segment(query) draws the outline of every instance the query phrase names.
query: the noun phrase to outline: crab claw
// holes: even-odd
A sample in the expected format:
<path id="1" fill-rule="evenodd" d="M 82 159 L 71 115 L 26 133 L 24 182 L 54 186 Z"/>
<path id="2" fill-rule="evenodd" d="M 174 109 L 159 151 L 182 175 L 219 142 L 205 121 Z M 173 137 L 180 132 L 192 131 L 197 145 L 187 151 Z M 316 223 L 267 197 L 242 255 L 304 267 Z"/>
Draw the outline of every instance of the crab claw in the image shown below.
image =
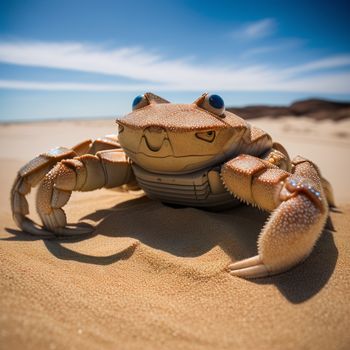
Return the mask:
<path id="1" fill-rule="evenodd" d="M 248 156 L 242 156 L 226 164 L 223 173 L 223 178 L 227 186 L 237 192 L 241 191 L 241 196 L 248 201 L 272 212 L 270 217 L 258 238 L 258 255 L 229 265 L 228 269 L 231 275 L 247 278 L 265 277 L 286 271 L 305 259 L 311 252 L 324 227 L 328 214 L 328 205 L 327 200 L 329 196 L 324 192 L 322 179 L 317 168 L 310 162 L 300 157 L 294 161 L 294 170 L 292 174 L 272 166 L 261 160 Z M 243 188 L 237 188 L 239 181 L 235 181 L 239 176 L 242 184 L 246 180 L 247 186 Z"/>
<path id="2" fill-rule="evenodd" d="M 258 255 L 252 258 L 247 259 L 234 263 L 229 266 L 229 270 L 232 275 L 247 278 L 252 278 L 263 277 L 280 273 L 289 269 L 308 257 L 321 233 L 326 221 L 328 213 L 328 208 L 326 200 L 321 195 L 317 196 L 312 186 L 296 188 L 292 189 L 291 185 L 286 185 L 281 192 L 281 197 L 285 198 L 287 189 L 292 190 L 285 201 L 283 201 L 273 213 L 261 233 L 258 240 Z"/>
<path id="3" fill-rule="evenodd" d="M 249 258 L 230 264 L 228 267 L 229 272 L 233 275 L 238 277 L 249 278 L 253 278 L 264 277 L 269 275 L 269 271 L 267 269 L 260 256 L 256 254 L 256 256 Z"/>

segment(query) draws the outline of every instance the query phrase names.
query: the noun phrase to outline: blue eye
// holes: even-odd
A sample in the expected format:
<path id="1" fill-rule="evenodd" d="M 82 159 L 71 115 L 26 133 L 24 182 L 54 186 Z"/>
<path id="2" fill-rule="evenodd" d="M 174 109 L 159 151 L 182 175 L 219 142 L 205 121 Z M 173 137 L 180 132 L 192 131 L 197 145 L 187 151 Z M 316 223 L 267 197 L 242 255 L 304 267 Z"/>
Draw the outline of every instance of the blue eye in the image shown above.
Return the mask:
<path id="1" fill-rule="evenodd" d="M 132 107 L 133 110 L 141 108 L 149 104 L 148 101 L 144 95 L 139 95 L 133 100 Z"/>
<path id="2" fill-rule="evenodd" d="M 217 115 L 221 117 L 225 117 L 224 113 L 225 111 L 225 107 L 223 99 L 218 95 L 214 94 L 207 94 L 203 102 L 202 107 L 212 113 Z"/>
<path id="3" fill-rule="evenodd" d="M 142 95 L 138 95 L 133 101 L 132 106 L 133 108 L 138 105 L 140 101 L 141 101 L 143 97 Z"/>
<path id="4" fill-rule="evenodd" d="M 218 95 L 212 94 L 214 95 L 210 95 L 208 101 L 209 99 L 209 103 L 213 108 L 220 109 L 224 107 L 224 102 L 222 98 Z"/>

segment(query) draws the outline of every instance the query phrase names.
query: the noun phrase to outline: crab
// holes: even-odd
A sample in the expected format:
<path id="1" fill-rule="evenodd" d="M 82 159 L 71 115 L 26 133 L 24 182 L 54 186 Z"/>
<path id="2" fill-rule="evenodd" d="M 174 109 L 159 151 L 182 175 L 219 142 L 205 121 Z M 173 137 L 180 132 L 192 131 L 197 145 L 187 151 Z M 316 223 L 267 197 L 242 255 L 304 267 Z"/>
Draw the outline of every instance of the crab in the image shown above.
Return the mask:
<path id="1" fill-rule="evenodd" d="M 190 104 L 173 104 L 151 92 L 135 97 L 132 106 L 132 112 L 123 117 L 117 119 L 118 135 L 108 135 L 95 141 L 87 140 L 70 149 L 59 147 L 36 157 L 19 170 L 11 192 L 13 218 L 20 229 L 34 235 L 63 236 L 79 235 L 90 232 L 90 228 L 67 224 L 66 215 L 62 208 L 68 201 L 73 191 L 90 191 L 101 188 L 125 187 L 129 189 L 141 188 L 149 198 L 166 203 L 219 210 L 233 206 L 242 201 L 272 213 L 258 237 L 258 252 L 256 256 L 232 263 L 227 268 L 231 275 L 246 278 L 263 277 L 280 273 L 288 270 L 308 257 L 321 233 L 328 216 L 329 207 L 334 205 L 331 185 L 322 176 L 317 166 L 305 158 L 298 156 L 292 160 L 283 146 L 275 141 L 264 131 L 251 125 L 237 115 L 225 110 L 224 101 L 219 95 L 206 93 Z M 40 184 L 37 192 L 36 207 L 43 224 L 39 225 L 28 217 L 29 211 L 26 196 L 36 184 Z"/>

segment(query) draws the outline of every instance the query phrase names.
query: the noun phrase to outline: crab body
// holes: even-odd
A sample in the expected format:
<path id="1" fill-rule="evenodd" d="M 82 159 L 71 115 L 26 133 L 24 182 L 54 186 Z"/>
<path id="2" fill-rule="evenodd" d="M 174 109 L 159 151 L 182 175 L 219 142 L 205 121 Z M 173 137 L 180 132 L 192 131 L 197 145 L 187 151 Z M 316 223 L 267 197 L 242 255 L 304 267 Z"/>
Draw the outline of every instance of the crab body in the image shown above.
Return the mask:
<path id="1" fill-rule="evenodd" d="M 243 201 L 273 213 L 261 232 L 258 241 L 258 255 L 229 265 L 230 274 L 246 278 L 267 276 L 287 270 L 307 257 L 310 253 L 322 230 L 328 214 L 328 205 L 334 205 L 330 184 L 322 177 L 318 168 L 311 162 L 301 157 L 296 157 L 291 161 L 284 147 L 274 142 L 266 132 L 252 126 L 239 117 L 225 110 L 223 100 L 217 95 L 204 94 L 192 104 L 172 104 L 151 92 L 135 98 L 132 113 L 117 119 L 119 133 L 95 141 L 87 140 L 70 149 L 59 148 L 39 156 L 20 169 L 11 192 L 11 200 L 14 219 L 19 227 L 32 234 L 65 236 L 85 233 L 86 229 L 67 225 L 66 217 L 62 208 L 68 201 L 72 191 L 88 191 L 103 187 L 109 188 L 121 186 L 143 189 L 148 197 L 168 203 L 207 208 L 219 210 Z M 37 210 L 43 222 L 42 228 L 26 216 L 29 212 L 25 195 L 40 182 L 37 197 Z"/>

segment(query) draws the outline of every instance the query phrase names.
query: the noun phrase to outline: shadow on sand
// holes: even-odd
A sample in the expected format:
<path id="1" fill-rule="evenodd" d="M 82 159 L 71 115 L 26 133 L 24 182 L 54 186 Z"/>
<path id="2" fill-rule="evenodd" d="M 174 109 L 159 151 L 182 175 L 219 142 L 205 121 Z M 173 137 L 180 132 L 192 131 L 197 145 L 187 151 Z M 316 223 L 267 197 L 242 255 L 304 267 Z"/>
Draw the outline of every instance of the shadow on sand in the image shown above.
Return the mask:
<path id="1" fill-rule="evenodd" d="M 110 237 L 126 237 L 133 238 L 141 243 L 156 249 L 162 250 L 179 257 L 199 257 L 218 245 L 234 260 L 239 260 L 256 254 L 256 242 L 260 230 L 267 218 L 267 214 L 250 207 L 243 206 L 228 211 L 217 213 L 209 212 L 191 208 L 171 208 L 142 197 L 121 203 L 110 209 L 99 210 L 82 218 L 98 222 L 93 235 L 62 239 L 46 239 L 29 236 L 21 231 L 10 229 L 5 229 L 14 236 L 4 239 L 10 241 L 20 240 L 29 242 L 34 240 L 43 239 L 48 250 L 58 259 L 78 261 L 82 263 L 106 265 L 128 259 L 133 253 L 138 243 L 136 243 L 115 254 L 97 257 L 77 252 L 61 244 L 72 243 L 88 239 L 96 235 L 104 235 Z M 286 273 L 272 277 L 252 280 L 252 283 L 263 284 L 274 284 L 286 299 L 293 303 L 300 303 L 309 299 L 319 292 L 326 284 L 334 271 L 338 255 L 338 251 L 334 243 L 331 221 L 329 222 L 311 255 L 305 261 Z M 157 220 L 157 225 L 152 225 L 153 220 Z M 210 233 L 215 232 L 215 234 L 205 234 L 206 230 Z"/>

